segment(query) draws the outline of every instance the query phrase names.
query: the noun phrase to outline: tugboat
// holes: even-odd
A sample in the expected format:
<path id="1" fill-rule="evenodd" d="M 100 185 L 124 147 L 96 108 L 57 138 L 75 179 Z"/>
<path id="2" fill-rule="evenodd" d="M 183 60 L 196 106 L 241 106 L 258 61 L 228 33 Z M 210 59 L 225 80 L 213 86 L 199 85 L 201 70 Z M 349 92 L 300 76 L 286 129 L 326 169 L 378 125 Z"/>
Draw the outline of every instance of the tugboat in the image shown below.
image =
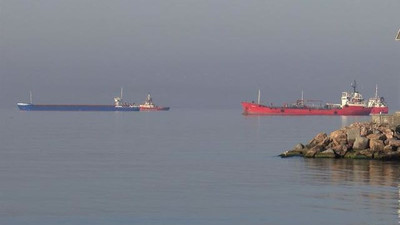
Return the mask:
<path id="1" fill-rule="evenodd" d="M 139 111 L 139 107 L 133 103 L 127 103 L 122 101 L 122 94 L 123 90 L 121 87 L 121 97 L 114 97 L 114 105 L 104 105 L 70 104 L 32 104 L 32 94 L 30 94 L 30 103 L 17 103 L 18 108 L 23 111 Z"/>
<path id="2" fill-rule="evenodd" d="M 333 104 L 329 103 L 316 105 L 314 100 L 304 100 L 303 97 L 295 103 L 289 104 L 285 104 L 282 106 L 264 105 L 260 103 L 260 90 L 257 103 L 251 102 L 242 102 L 243 112 L 244 115 L 369 115 L 373 110 L 376 111 L 378 107 L 376 106 L 371 107 L 366 104 L 363 97 L 356 89 L 356 80 L 351 85 L 353 92 L 342 92 L 341 100 L 341 104 Z M 380 107 L 381 110 L 379 112 L 383 113 L 387 113 L 384 107 Z"/>
<path id="3" fill-rule="evenodd" d="M 371 113 L 369 114 L 388 114 L 389 109 L 383 97 L 379 97 L 378 94 L 378 87 L 376 84 L 376 88 L 375 97 L 369 99 L 368 103 L 368 107 L 372 108 L 371 109 Z"/>
<path id="4" fill-rule="evenodd" d="M 167 111 L 171 108 L 170 107 L 166 107 L 158 106 L 153 103 L 152 98 L 150 94 L 149 92 L 144 103 L 140 105 L 139 104 L 140 111 Z"/>

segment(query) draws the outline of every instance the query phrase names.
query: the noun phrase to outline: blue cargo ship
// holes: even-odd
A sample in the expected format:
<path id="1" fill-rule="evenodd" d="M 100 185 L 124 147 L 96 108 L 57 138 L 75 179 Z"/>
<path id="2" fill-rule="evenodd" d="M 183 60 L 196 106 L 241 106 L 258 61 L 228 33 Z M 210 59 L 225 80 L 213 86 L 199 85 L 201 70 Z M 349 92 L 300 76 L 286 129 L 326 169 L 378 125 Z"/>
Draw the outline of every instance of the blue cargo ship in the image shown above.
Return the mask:
<path id="1" fill-rule="evenodd" d="M 21 103 L 17 103 L 17 105 L 20 110 L 27 111 L 139 111 L 140 107 L 133 105 L 114 106 L 116 105 L 65 105 L 59 104 L 61 105 L 53 104 L 39 104 Z"/>
<path id="2" fill-rule="evenodd" d="M 121 97 L 114 97 L 114 105 L 100 105 L 78 104 L 32 104 L 32 94 L 30 98 L 31 99 L 30 103 L 17 103 L 17 107 L 21 110 L 26 111 L 139 111 L 141 108 L 133 103 L 126 103 L 122 101 L 122 88 L 121 91 Z"/>

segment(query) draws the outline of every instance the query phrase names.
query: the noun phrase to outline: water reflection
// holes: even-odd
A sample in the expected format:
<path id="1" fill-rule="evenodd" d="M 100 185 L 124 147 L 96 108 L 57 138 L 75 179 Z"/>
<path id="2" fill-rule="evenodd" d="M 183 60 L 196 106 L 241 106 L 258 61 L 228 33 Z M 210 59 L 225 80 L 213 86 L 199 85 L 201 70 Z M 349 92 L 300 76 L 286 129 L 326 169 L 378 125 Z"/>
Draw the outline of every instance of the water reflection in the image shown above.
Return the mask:
<path id="1" fill-rule="evenodd" d="M 343 203 L 338 209 L 349 211 L 358 211 L 353 208 L 357 205 L 359 212 L 364 212 L 377 217 L 381 217 L 383 221 L 387 221 L 391 216 L 400 218 L 400 188 L 399 184 L 400 170 L 400 166 L 398 162 L 388 162 L 368 160 L 351 160 L 311 159 L 304 159 L 304 170 L 307 171 L 303 182 L 325 188 L 330 191 L 321 191 L 311 194 L 307 197 L 330 200 L 334 199 L 339 200 Z"/>
<path id="2" fill-rule="evenodd" d="M 400 165 L 396 162 L 389 162 L 369 160 L 349 160 L 343 159 L 339 160 L 321 159 L 306 159 L 305 162 L 306 169 L 310 172 L 309 176 L 311 176 L 313 180 L 317 179 L 322 179 L 323 182 L 328 182 L 331 184 L 342 184 L 346 182 L 360 183 L 376 186 L 386 186 L 397 187 L 399 183 L 400 171 Z"/>

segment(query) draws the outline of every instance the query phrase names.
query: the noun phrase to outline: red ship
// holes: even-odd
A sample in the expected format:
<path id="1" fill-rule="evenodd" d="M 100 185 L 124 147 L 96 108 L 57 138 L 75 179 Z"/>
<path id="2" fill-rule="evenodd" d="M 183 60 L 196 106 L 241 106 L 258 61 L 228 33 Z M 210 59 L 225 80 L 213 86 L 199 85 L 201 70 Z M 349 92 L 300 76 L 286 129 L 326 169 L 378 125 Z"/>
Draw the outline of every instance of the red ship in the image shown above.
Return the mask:
<path id="1" fill-rule="evenodd" d="M 169 107 L 158 106 L 153 103 L 152 98 L 150 94 L 149 92 L 144 103 L 140 105 L 139 104 L 140 111 L 167 111 L 171 108 Z"/>
<path id="2" fill-rule="evenodd" d="M 243 114 L 248 115 L 359 115 L 382 114 L 387 114 L 389 110 L 383 98 L 378 97 L 377 92 L 374 98 L 369 99 L 368 104 L 366 104 L 361 94 L 356 89 L 356 81 L 350 85 L 353 87 L 353 92 L 342 92 L 341 100 L 341 104 L 336 104 L 326 103 L 324 106 L 321 101 L 315 100 L 304 100 L 303 95 L 302 98 L 291 104 L 285 104 L 282 106 L 264 105 L 260 103 L 260 92 L 259 90 L 257 103 L 253 102 L 241 102 L 243 109 Z"/>
<path id="3" fill-rule="evenodd" d="M 375 97 L 369 99 L 368 103 L 368 107 L 371 108 L 371 113 L 369 114 L 387 114 L 389 111 L 388 107 L 383 97 L 379 97 L 378 94 L 378 86 L 376 86 L 376 88 Z"/>

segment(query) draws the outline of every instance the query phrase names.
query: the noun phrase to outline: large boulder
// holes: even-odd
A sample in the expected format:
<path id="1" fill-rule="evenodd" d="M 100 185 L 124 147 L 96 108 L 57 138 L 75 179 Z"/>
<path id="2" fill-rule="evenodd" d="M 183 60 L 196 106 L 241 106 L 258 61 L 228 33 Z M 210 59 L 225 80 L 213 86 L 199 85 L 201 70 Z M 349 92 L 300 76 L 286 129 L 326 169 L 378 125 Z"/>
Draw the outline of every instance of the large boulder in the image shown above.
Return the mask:
<path id="1" fill-rule="evenodd" d="M 368 139 L 373 140 L 382 140 L 382 141 L 386 140 L 386 136 L 384 134 L 380 133 L 373 133 L 375 134 L 371 134 L 367 136 Z"/>
<path id="2" fill-rule="evenodd" d="M 318 133 L 312 140 L 310 140 L 307 146 L 309 148 L 311 148 L 317 145 L 325 145 L 326 139 L 327 141 L 327 134 L 323 132 L 320 132 L 322 133 Z"/>
<path id="3" fill-rule="evenodd" d="M 293 150 L 300 150 L 304 149 L 304 145 L 300 143 L 298 144 L 295 146 L 294 146 Z"/>
<path id="4" fill-rule="evenodd" d="M 383 129 L 382 128 L 382 132 L 386 137 L 386 139 L 390 139 L 393 138 L 394 134 L 394 133 L 391 129 L 387 128 Z"/>
<path id="5" fill-rule="evenodd" d="M 400 147 L 400 140 L 395 139 L 391 138 L 393 139 L 388 139 L 388 145 L 396 147 Z"/>
<path id="6" fill-rule="evenodd" d="M 382 140 L 376 139 L 370 139 L 369 144 L 369 148 L 376 151 L 382 151 L 384 150 L 384 146 L 385 146 Z"/>
<path id="7" fill-rule="evenodd" d="M 350 143 L 354 143 L 354 142 L 358 136 L 359 138 L 360 136 L 360 128 L 356 127 L 354 127 L 352 128 L 346 129 L 347 142 Z"/>
<path id="8" fill-rule="evenodd" d="M 332 150 L 336 153 L 336 155 L 343 157 L 348 151 L 348 147 L 345 145 L 337 145 L 333 147 L 332 146 Z"/>
<path id="9" fill-rule="evenodd" d="M 313 158 L 317 153 L 321 152 L 324 148 L 322 146 L 318 145 L 316 146 L 315 146 L 309 150 L 305 153 L 304 157 L 311 158 Z"/>
<path id="10" fill-rule="evenodd" d="M 371 128 L 366 126 L 362 126 L 360 129 L 360 135 L 364 137 L 372 133 L 372 132 Z"/>
<path id="11" fill-rule="evenodd" d="M 335 145 L 346 145 L 347 143 L 347 138 L 346 131 L 341 129 L 342 130 L 338 130 L 331 132 L 329 136 L 331 140 L 332 140 Z"/>
<path id="12" fill-rule="evenodd" d="M 359 136 L 359 137 L 356 138 L 353 145 L 353 149 L 357 150 L 361 150 L 366 149 L 368 148 L 369 140 L 368 138 Z"/>

